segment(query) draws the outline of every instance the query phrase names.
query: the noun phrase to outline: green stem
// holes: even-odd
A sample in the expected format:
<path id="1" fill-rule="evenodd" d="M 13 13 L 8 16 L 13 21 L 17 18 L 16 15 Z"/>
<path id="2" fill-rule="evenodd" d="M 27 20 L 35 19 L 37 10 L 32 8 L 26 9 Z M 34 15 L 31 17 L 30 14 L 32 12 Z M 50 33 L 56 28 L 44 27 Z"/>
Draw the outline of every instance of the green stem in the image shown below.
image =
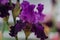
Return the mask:
<path id="1" fill-rule="evenodd" d="M 16 22 L 16 20 L 13 15 L 14 23 L 15 25 Z M 10 4 L 11 7 L 12 5 L 12 4 L 11 0 L 9 0 Z M 16 35 L 15 39 L 18 40 L 18 37 Z M 12 12 L 13 14 L 13 10 L 12 8 Z"/>
<path id="2" fill-rule="evenodd" d="M 6 21 L 4 21 L 3 24 L 2 33 L 4 33 L 5 27 L 10 26 L 8 25 L 10 24 Z M 6 26 L 6 25 L 7 25 L 8 26 Z"/>
<path id="3" fill-rule="evenodd" d="M 16 19 L 14 17 L 14 25 L 16 23 Z M 15 36 L 15 39 L 18 40 L 18 38 L 19 37 Z"/>
<path id="4" fill-rule="evenodd" d="M 15 39 L 18 40 L 18 37 L 16 35 Z"/>
<path id="5" fill-rule="evenodd" d="M 12 4 L 11 0 L 9 0 L 10 6 L 12 6 Z"/>
<path id="6" fill-rule="evenodd" d="M 5 27 L 5 22 L 3 22 L 2 34 L 4 33 Z"/>
<path id="7" fill-rule="evenodd" d="M 14 25 L 16 23 L 16 19 L 14 17 Z M 18 40 L 18 38 L 19 37 L 15 36 L 15 39 Z"/>
<path id="8" fill-rule="evenodd" d="M 14 25 L 16 22 L 16 18 L 13 17 L 14 21 Z"/>
<path id="9" fill-rule="evenodd" d="M 6 24 L 5 20 L 3 23 L 2 34 L 2 40 L 4 40 L 4 39 L 3 35 L 5 30 Z"/>
<path id="10" fill-rule="evenodd" d="M 28 38 L 27 36 L 25 40 L 28 40 Z"/>

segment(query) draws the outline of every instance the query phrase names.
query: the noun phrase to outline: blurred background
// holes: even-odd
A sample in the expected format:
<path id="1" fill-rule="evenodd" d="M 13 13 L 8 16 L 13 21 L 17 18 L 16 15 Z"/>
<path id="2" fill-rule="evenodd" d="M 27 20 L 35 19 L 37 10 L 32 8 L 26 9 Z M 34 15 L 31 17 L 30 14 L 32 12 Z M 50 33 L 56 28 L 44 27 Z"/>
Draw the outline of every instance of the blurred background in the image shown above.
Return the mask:
<path id="1" fill-rule="evenodd" d="M 56 24 L 58 24 L 59 23 L 59 27 L 60 27 L 60 23 L 59 22 L 60 22 L 60 0 L 55 1 L 58 3 L 54 6 L 53 7 L 51 0 L 26 0 L 28 1 L 32 4 L 35 4 L 36 6 L 40 3 L 44 4 L 44 7 L 43 14 L 48 15 L 50 15 L 46 17 L 54 16 L 53 17 L 54 19 Z M 46 40 L 53 40 L 55 36 L 56 40 L 57 39 L 58 33 L 56 29 L 56 27 L 52 27 L 54 28 L 51 28 L 51 30 L 49 34 L 47 35 L 49 35 L 49 39 Z M 9 34 L 9 32 L 8 27 L 5 27 L 5 30 L 3 34 L 4 38 L 3 36 L 3 40 L 15 40 L 13 36 L 12 38 Z M 25 40 L 25 35 L 23 31 L 23 29 L 18 35 L 19 39 L 21 40 Z M 35 38 L 37 37 L 33 34 L 35 33 L 31 33 L 31 35 L 30 35 L 28 40 L 41 40 L 39 38 Z M 12 12 L 10 11 L 8 12 L 12 15 L 9 16 L 9 22 L 11 25 L 14 24 L 13 21 Z M 2 28 L 4 25 L 7 26 L 7 24 L 3 24 L 3 20 L 4 19 L 0 18 L 0 32 L 2 29 Z M 16 0 L 12 0 L 13 3 L 16 3 Z M 20 0 L 20 3 L 24 2 L 22 1 L 24 0 Z M 35 11 L 37 11 L 36 8 Z M 17 17 L 17 19 L 18 19 L 18 18 Z M 1 33 L 0 34 L 1 36 Z"/>

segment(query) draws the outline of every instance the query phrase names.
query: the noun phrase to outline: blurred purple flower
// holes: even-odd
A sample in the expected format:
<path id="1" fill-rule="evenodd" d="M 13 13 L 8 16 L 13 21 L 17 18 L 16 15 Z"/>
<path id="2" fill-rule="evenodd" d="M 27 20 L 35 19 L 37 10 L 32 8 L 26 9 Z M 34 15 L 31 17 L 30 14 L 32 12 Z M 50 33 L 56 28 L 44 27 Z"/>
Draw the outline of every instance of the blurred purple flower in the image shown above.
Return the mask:
<path id="1" fill-rule="evenodd" d="M 9 0 L 8 0 L 0 0 L 0 3 L 6 5 L 4 4 L 9 2 Z"/>
<path id="2" fill-rule="evenodd" d="M 1 2 L 3 0 L 0 0 L 0 4 Z"/>
<path id="3" fill-rule="evenodd" d="M 38 24 L 33 24 L 32 27 L 31 31 L 34 32 L 37 37 L 37 38 L 41 38 L 41 40 L 44 39 L 44 40 L 48 38 L 45 34 L 44 32 L 44 28 L 41 24 L 37 23 Z"/>
<path id="4" fill-rule="evenodd" d="M 30 2 L 24 1 L 23 1 L 22 5 L 21 3 L 22 11 L 20 15 L 19 14 L 20 19 L 24 21 L 28 21 L 29 23 L 33 23 L 42 22 L 40 21 L 44 20 L 45 15 L 43 14 L 42 13 L 42 12 L 44 8 L 45 7 L 41 4 L 38 4 L 37 11 L 38 9 L 38 12 L 34 11 L 35 5 L 31 4 L 28 3 Z"/>
<path id="5" fill-rule="evenodd" d="M 24 9 L 26 8 L 24 7 L 28 7 L 29 3 L 28 1 L 24 1 L 20 4 L 23 10 Z"/>
<path id="6" fill-rule="evenodd" d="M 36 15 L 38 22 L 42 22 L 43 21 L 45 16 L 42 12 L 44 8 L 44 5 L 42 4 L 38 4 L 37 10 L 39 11 L 36 13 Z"/>
<path id="7" fill-rule="evenodd" d="M 44 39 L 49 38 L 45 35 L 44 31 L 44 27 L 40 24 L 38 23 L 36 24 L 32 24 L 32 27 L 31 32 L 34 32 L 38 39 L 39 38 L 46 40 Z M 29 23 L 27 22 L 23 22 L 20 20 L 18 21 L 17 22 L 14 26 L 11 26 L 10 29 L 11 29 L 9 35 L 13 37 L 17 36 L 18 32 L 19 32 L 25 28 L 26 27 L 26 23 Z"/>
<path id="8" fill-rule="evenodd" d="M 15 26 L 11 26 L 10 29 L 11 29 L 9 34 L 10 36 L 15 37 L 16 36 L 18 32 L 16 31 Z"/>
<path id="9" fill-rule="evenodd" d="M 42 12 L 44 8 L 44 5 L 42 4 L 38 4 L 37 10 L 38 8 L 38 13 L 37 17 L 40 22 L 43 21 L 45 16 Z"/>
<path id="10" fill-rule="evenodd" d="M 15 28 L 11 28 L 10 34 L 11 36 L 16 36 L 19 31 L 21 31 L 21 29 L 24 29 L 26 27 L 26 23 L 28 23 L 28 24 L 32 24 L 32 29 L 31 29 L 31 32 L 34 32 L 37 37 L 37 38 L 41 38 L 41 40 L 45 40 L 48 37 L 45 35 L 45 33 L 44 33 L 44 27 L 42 26 L 42 24 L 40 24 L 41 21 L 44 20 L 45 15 L 44 14 L 42 14 L 42 12 L 44 8 L 44 6 L 42 4 L 38 4 L 38 7 L 37 7 L 38 12 L 34 11 L 35 5 L 34 4 L 29 4 L 29 2 L 26 1 L 23 1 L 23 3 L 21 3 L 22 10 L 21 13 L 20 13 L 19 18 L 20 18 L 20 20 L 22 20 L 22 22 L 24 22 L 24 23 L 20 23 L 20 22 L 16 23 L 16 25 L 14 26 Z M 15 33 L 16 30 L 16 33 Z M 25 23 L 25 22 L 27 22 Z M 16 34 L 16 35 L 15 34 Z"/>
<path id="11" fill-rule="evenodd" d="M 27 7 L 25 7 L 25 10 L 24 8 L 19 16 L 21 20 L 26 21 L 30 23 L 33 23 L 34 19 L 34 11 L 35 5 L 30 5 Z"/>
<path id="12" fill-rule="evenodd" d="M 24 28 L 25 24 L 26 23 L 24 23 L 20 20 L 21 21 L 17 21 L 17 23 L 13 26 L 10 27 L 11 30 L 10 31 L 9 35 L 13 37 L 17 36 L 18 32 L 22 30 Z"/>
<path id="13" fill-rule="evenodd" d="M 0 17 L 3 17 L 1 18 L 8 16 L 9 16 L 8 10 L 6 6 L 1 4 L 0 5 Z"/>
<path id="14" fill-rule="evenodd" d="M 39 3 L 37 8 L 40 15 L 41 14 L 44 8 L 44 5 L 40 4 Z"/>
<path id="15" fill-rule="evenodd" d="M 57 1 L 56 3 L 57 0 L 51 0 L 53 6 L 56 5 Z"/>
<path id="16" fill-rule="evenodd" d="M 47 21 L 49 22 L 45 22 L 44 24 L 51 28 L 53 25 L 53 21 Z"/>
<path id="17" fill-rule="evenodd" d="M 15 4 L 12 3 L 13 6 L 10 6 L 10 4 L 8 2 L 4 4 L 0 3 L 0 16 L 1 18 L 9 16 L 9 15 L 8 11 L 13 9 L 11 8 L 14 8 Z M 4 0 L 0 1 L 1 2 Z"/>
<path id="18" fill-rule="evenodd" d="M 14 9 L 15 5 L 16 4 L 12 3 L 12 7 L 9 2 L 4 5 L 6 6 L 8 10 L 10 10 Z"/>
<path id="19" fill-rule="evenodd" d="M 53 26 L 53 22 L 52 19 L 53 15 L 51 13 L 47 13 L 49 14 L 45 15 L 45 17 L 42 23 L 43 23 L 49 27 L 52 27 Z"/>

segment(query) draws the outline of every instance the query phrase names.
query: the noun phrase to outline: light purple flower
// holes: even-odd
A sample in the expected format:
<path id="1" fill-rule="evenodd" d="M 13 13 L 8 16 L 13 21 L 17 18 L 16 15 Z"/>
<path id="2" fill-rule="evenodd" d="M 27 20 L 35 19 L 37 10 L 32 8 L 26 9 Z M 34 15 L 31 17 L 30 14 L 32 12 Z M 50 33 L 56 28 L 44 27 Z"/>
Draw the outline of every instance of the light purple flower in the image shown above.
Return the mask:
<path id="1" fill-rule="evenodd" d="M 20 4 L 23 10 L 24 9 L 26 8 L 24 7 L 28 7 L 29 3 L 28 1 L 24 1 Z"/>
<path id="2" fill-rule="evenodd" d="M 41 4 L 38 4 L 37 11 L 38 9 L 38 12 L 34 11 L 35 5 L 31 4 L 28 3 L 30 2 L 24 1 L 23 1 L 22 5 L 21 3 L 22 10 L 21 14 L 19 16 L 21 20 L 26 21 L 30 23 L 34 23 L 41 22 L 43 20 L 44 20 L 45 15 L 43 14 L 42 13 L 42 12 L 44 8 L 45 7 Z"/>
<path id="3" fill-rule="evenodd" d="M 24 21 L 29 21 L 27 22 L 32 23 L 34 20 L 35 14 L 34 16 L 34 11 L 35 5 L 29 5 L 29 6 L 22 10 L 22 11 L 20 15 L 20 19 Z"/>
<path id="4" fill-rule="evenodd" d="M 1 3 L 4 4 L 9 2 L 9 0 L 1 0 Z"/>

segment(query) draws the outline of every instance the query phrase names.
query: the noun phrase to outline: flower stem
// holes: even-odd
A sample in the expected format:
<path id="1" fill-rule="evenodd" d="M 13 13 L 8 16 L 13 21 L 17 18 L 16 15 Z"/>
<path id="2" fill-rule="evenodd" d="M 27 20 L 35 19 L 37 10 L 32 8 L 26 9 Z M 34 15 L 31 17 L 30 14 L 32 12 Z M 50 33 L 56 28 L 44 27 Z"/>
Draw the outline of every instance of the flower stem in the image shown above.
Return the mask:
<path id="1" fill-rule="evenodd" d="M 16 23 L 16 19 L 13 15 L 14 23 L 15 24 Z M 9 0 L 10 4 L 11 7 L 12 5 L 12 4 L 11 0 Z M 19 37 L 15 36 L 15 39 L 18 40 L 18 38 Z M 12 15 L 13 13 L 13 8 L 12 10 Z"/>
<path id="2" fill-rule="evenodd" d="M 6 25 L 6 21 L 3 22 L 2 34 L 2 40 L 4 39 L 3 35 L 5 30 Z"/>
<path id="3" fill-rule="evenodd" d="M 16 23 L 16 19 L 14 17 L 14 25 Z M 18 40 L 18 36 L 15 36 L 15 39 Z"/>
<path id="4" fill-rule="evenodd" d="M 16 35 L 15 39 L 18 40 L 18 37 Z"/>
<path id="5" fill-rule="evenodd" d="M 2 33 L 3 35 L 5 28 L 5 22 L 3 24 Z"/>
<path id="6" fill-rule="evenodd" d="M 27 36 L 25 40 L 28 40 L 28 38 Z"/>
<path id="7" fill-rule="evenodd" d="M 12 6 L 12 4 L 11 0 L 9 0 L 10 6 Z"/>

